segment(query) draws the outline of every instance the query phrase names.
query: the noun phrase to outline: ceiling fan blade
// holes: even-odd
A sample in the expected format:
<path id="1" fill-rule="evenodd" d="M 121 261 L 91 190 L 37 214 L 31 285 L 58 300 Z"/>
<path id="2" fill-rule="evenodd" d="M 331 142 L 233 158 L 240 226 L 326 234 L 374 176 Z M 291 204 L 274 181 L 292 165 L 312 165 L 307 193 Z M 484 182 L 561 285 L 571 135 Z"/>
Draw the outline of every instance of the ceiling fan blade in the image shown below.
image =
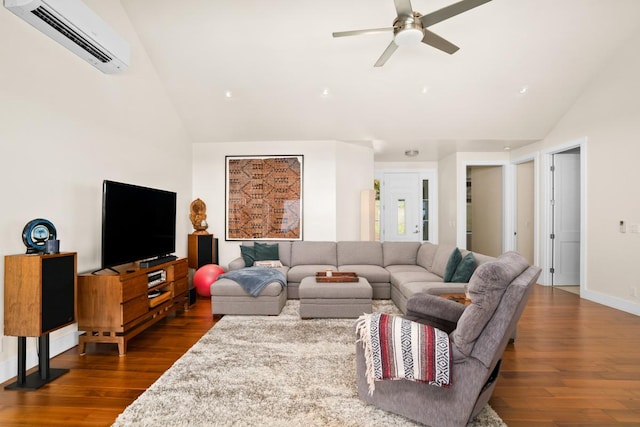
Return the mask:
<path id="1" fill-rule="evenodd" d="M 413 12 L 410 0 L 394 0 L 395 7 L 398 15 L 398 17 L 402 17 L 413 16 Z"/>
<path id="2" fill-rule="evenodd" d="M 452 54 L 459 50 L 459 47 L 450 42 L 436 34 L 426 29 L 423 29 L 424 35 L 422 42 L 428 45 L 445 52 L 449 54 Z"/>
<path id="3" fill-rule="evenodd" d="M 374 65 L 374 67 L 379 67 L 383 66 L 386 62 L 396 50 L 399 46 L 392 40 L 391 42 L 379 58 Z"/>
<path id="4" fill-rule="evenodd" d="M 464 0 L 459 2 L 458 2 L 421 17 L 421 21 L 424 28 L 425 28 L 462 13 L 488 2 L 492 0 Z"/>
<path id="5" fill-rule="evenodd" d="M 341 37 L 359 35 L 372 34 L 393 31 L 394 27 L 385 27 L 383 28 L 378 28 L 358 30 L 335 32 L 332 33 L 333 37 Z"/>

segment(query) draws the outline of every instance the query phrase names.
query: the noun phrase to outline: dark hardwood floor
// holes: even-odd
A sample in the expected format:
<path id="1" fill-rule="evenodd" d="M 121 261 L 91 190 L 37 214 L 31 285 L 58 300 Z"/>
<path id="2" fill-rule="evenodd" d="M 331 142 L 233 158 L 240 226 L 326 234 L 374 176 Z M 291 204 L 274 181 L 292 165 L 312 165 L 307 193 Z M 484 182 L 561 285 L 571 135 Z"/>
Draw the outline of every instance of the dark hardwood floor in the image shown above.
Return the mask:
<path id="1" fill-rule="evenodd" d="M 538 286 L 534 292 L 520 322 L 517 340 L 507 348 L 500 377 L 490 404 L 510 427 L 527 426 L 556 426 L 560 427 L 640 425 L 640 318 L 584 300 L 569 292 Z M 200 298 L 191 310 L 163 321 L 129 342 L 127 356 L 119 357 L 115 345 L 101 344 L 88 346 L 87 356 L 79 356 L 77 346 L 52 359 L 51 366 L 55 368 L 68 368 L 72 371 L 34 392 L 0 390 L 0 426 L 109 426 L 126 407 L 167 369 L 214 324 L 208 299 Z"/>
<path id="2" fill-rule="evenodd" d="M 490 404 L 510 427 L 529 426 L 640 426 L 640 317 L 585 300 L 572 293 L 563 290 L 537 286 L 520 321 L 516 343 L 508 346 L 503 359 L 503 368 Z"/>
<path id="3" fill-rule="evenodd" d="M 36 391 L 24 391 L 0 390 L 0 426 L 110 426 L 118 415 L 209 330 L 215 323 L 211 313 L 210 299 L 198 298 L 197 302 L 187 311 L 162 320 L 127 343 L 127 355 L 119 358 L 116 344 L 87 344 L 87 354 L 81 357 L 77 346 L 51 359 L 51 368 L 69 368 L 69 372 Z M 14 379 L 3 385 L 11 383 Z"/>

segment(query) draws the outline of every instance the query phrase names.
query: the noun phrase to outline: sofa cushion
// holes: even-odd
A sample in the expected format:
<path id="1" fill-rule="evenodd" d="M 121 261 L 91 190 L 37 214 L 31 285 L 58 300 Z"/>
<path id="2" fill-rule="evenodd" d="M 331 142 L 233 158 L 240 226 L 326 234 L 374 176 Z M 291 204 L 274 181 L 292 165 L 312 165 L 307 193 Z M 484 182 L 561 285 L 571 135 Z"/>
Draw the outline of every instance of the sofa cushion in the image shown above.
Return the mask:
<path id="1" fill-rule="evenodd" d="M 330 269 L 337 272 L 337 268 L 335 265 L 321 264 L 311 264 L 307 265 L 297 265 L 290 268 L 287 274 L 287 283 L 298 283 L 302 281 L 305 277 L 315 276 L 317 272 L 321 272 Z"/>
<path id="2" fill-rule="evenodd" d="M 391 283 L 395 286 L 398 286 L 404 283 L 413 282 L 442 282 L 442 278 L 430 272 L 425 269 L 421 271 L 400 271 L 391 273 L 390 278 Z"/>
<path id="3" fill-rule="evenodd" d="M 343 242 L 337 242 L 337 265 L 370 265 L 383 266 L 383 258 L 382 243 L 375 241 L 345 241 Z"/>
<path id="4" fill-rule="evenodd" d="M 446 265 L 444 274 L 443 279 L 446 282 L 451 282 L 459 263 L 463 259 L 459 249 L 456 247 L 451 253 L 448 260 Z"/>
<path id="5" fill-rule="evenodd" d="M 430 271 L 444 278 L 446 266 L 452 253 L 456 248 L 454 245 L 444 244 L 439 244 L 436 251 Z"/>
<path id="6" fill-rule="evenodd" d="M 241 245 L 240 248 L 242 257 L 246 266 L 252 266 L 255 261 L 255 250 L 253 246 L 249 246 Z"/>
<path id="7" fill-rule="evenodd" d="M 491 256 L 486 255 L 473 252 L 476 263 L 476 267 L 484 263 L 494 261 L 496 260 L 496 258 Z M 463 256 L 465 255 L 463 251 Z"/>
<path id="8" fill-rule="evenodd" d="M 417 265 L 421 266 L 425 268 L 430 271 L 432 271 L 433 261 L 438 248 L 438 246 L 428 242 L 423 242 L 418 251 L 417 258 Z"/>
<path id="9" fill-rule="evenodd" d="M 265 244 L 269 244 L 278 245 L 278 258 L 284 266 L 291 266 L 291 242 L 287 241 L 281 241 L 275 242 L 271 241 L 259 242 Z M 243 247 L 249 247 L 253 249 L 254 245 L 254 241 L 245 241 L 240 245 L 241 252 L 244 259 Z M 254 264 L 247 265 L 245 259 L 245 268 Z M 234 264 L 234 269 L 236 267 Z M 231 264 L 230 267 L 231 270 Z"/>
<path id="10" fill-rule="evenodd" d="M 230 279 L 223 278 L 212 283 L 210 287 L 211 296 L 240 296 L 249 297 L 249 295 L 240 284 Z M 283 286 L 278 282 L 271 282 L 261 291 L 259 296 L 263 297 L 266 296 L 279 296 L 283 291 Z"/>
<path id="11" fill-rule="evenodd" d="M 370 283 L 389 283 L 390 279 L 390 275 L 389 271 L 382 267 L 378 265 L 371 265 L 361 264 L 359 265 L 344 265 L 338 266 L 338 271 L 349 272 L 355 272 L 359 277 L 363 277 L 367 279 Z"/>
<path id="12" fill-rule="evenodd" d="M 310 265 L 325 265 L 337 267 L 337 257 L 336 242 L 299 241 L 292 242 L 291 266 Z"/>
<path id="13" fill-rule="evenodd" d="M 397 288 L 407 299 L 419 293 L 426 293 L 437 296 L 444 294 L 455 293 L 464 293 L 464 284 L 451 284 L 442 282 L 430 281 L 432 282 L 418 281 L 415 282 L 407 282 L 400 284 Z"/>
<path id="14" fill-rule="evenodd" d="M 459 319 L 457 327 L 453 334 L 453 341 L 460 352 L 465 355 L 470 355 L 476 340 L 495 311 L 506 289 L 513 280 L 529 267 L 526 259 L 516 252 L 507 252 L 496 259 L 496 261 L 484 263 L 477 268 L 470 280 L 468 287 L 471 304 L 465 310 Z"/>
<path id="15" fill-rule="evenodd" d="M 292 242 L 286 241 L 280 241 L 282 242 L 278 242 L 279 250 L 279 258 L 283 265 L 286 266 L 291 266 L 291 258 Z"/>
<path id="16" fill-rule="evenodd" d="M 383 257 L 384 267 L 391 265 L 403 264 L 408 265 L 417 265 L 417 256 L 418 250 L 421 245 L 421 242 L 383 242 Z"/>
<path id="17" fill-rule="evenodd" d="M 269 244 L 256 242 L 254 243 L 255 253 L 255 261 L 272 260 L 279 260 L 279 244 Z"/>
<path id="18" fill-rule="evenodd" d="M 244 261 L 245 267 L 251 267 L 256 259 L 256 248 L 253 247 L 253 242 L 242 242 L 240 245 L 240 254 Z"/>
<path id="19" fill-rule="evenodd" d="M 423 267 L 416 265 L 390 265 L 385 267 L 385 269 L 389 271 L 392 275 L 396 273 L 403 272 L 425 272 L 429 271 L 427 270 Z"/>
<path id="20" fill-rule="evenodd" d="M 464 283 L 469 281 L 472 275 L 476 268 L 476 262 L 473 253 L 469 252 L 462 259 L 457 266 L 455 271 L 451 279 L 451 282 Z"/>
<path id="21" fill-rule="evenodd" d="M 279 244 L 269 244 L 256 242 L 252 245 L 244 244 L 240 246 L 241 254 L 245 264 L 245 267 L 253 266 L 255 261 L 271 261 L 280 259 L 279 248 Z"/>

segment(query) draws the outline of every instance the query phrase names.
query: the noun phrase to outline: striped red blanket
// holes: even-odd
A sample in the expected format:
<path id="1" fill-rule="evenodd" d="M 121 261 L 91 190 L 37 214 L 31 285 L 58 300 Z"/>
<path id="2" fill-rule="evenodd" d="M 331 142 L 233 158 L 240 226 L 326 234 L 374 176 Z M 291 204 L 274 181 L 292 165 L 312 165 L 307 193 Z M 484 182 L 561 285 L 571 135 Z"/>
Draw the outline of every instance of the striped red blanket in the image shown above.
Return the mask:
<path id="1" fill-rule="evenodd" d="M 450 384 L 452 355 L 449 337 L 445 332 L 430 326 L 410 321 L 401 317 L 381 313 L 365 314 L 358 319 L 357 324 L 358 341 L 363 343 L 367 372 L 367 379 L 370 395 L 375 389 L 375 381 L 405 379 L 447 388 Z"/>

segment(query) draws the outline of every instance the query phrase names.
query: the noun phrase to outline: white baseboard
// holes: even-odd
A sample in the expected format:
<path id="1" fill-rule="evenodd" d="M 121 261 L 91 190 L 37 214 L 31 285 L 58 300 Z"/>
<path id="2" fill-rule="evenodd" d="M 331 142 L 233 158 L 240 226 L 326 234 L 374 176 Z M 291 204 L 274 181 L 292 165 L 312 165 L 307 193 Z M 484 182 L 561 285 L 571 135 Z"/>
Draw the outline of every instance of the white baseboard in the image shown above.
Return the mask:
<path id="1" fill-rule="evenodd" d="M 599 293 L 581 289 L 580 293 L 580 297 L 597 303 L 635 315 L 640 315 L 640 304 L 631 301 L 609 296 Z"/>
<path id="2" fill-rule="evenodd" d="M 51 357 L 55 356 L 77 345 L 78 343 L 78 337 L 77 328 L 69 328 L 68 332 L 57 335 L 54 338 L 50 336 L 49 348 Z M 11 358 L 0 363 L 0 382 L 4 382 L 12 378 L 17 377 L 17 351 Z M 29 369 L 38 365 L 38 357 L 36 347 L 27 345 L 26 367 Z M 4 340 L 19 339 L 16 337 L 5 337 Z M 29 340 L 37 340 L 37 338 L 28 338 L 27 340 L 29 345 Z M 8 346 L 4 345 L 5 352 Z M 57 366 L 51 366 L 53 369 Z"/>
<path id="3" fill-rule="evenodd" d="M 612 308 L 632 314 L 640 316 L 640 304 L 635 302 L 615 297 L 605 295 L 597 292 L 586 290 L 581 288 L 579 296 L 590 301 Z M 544 286 L 551 286 L 547 284 L 538 283 Z"/>

